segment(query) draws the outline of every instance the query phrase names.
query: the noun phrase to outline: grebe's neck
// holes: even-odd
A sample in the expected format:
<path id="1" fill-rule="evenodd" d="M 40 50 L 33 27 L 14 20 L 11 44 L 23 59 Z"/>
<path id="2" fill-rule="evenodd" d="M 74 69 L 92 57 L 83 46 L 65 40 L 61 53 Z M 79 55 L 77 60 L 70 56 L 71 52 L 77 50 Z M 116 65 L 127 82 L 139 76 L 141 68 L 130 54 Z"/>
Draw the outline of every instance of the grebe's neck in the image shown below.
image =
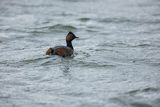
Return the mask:
<path id="1" fill-rule="evenodd" d="M 72 42 L 70 41 L 66 41 L 67 45 L 67 47 L 69 47 L 73 49 Z"/>

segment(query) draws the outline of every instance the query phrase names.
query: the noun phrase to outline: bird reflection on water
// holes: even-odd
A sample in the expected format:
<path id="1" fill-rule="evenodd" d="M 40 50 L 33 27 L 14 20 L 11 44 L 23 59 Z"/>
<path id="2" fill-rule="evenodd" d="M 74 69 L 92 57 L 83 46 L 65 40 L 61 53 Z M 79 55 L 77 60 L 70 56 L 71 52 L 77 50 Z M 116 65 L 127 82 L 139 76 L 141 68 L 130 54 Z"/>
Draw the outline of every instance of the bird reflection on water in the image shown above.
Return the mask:
<path id="1" fill-rule="evenodd" d="M 65 78 L 68 78 L 70 80 L 73 77 L 71 76 L 71 68 L 72 67 L 69 61 L 69 60 L 68 61 L 63 58 L 61 59 L 62 62 L 60 63 L 59 67 L 60 71 L 62 71 L 63 75 Z M 66 61 L 68 62 L 66 63 Z M 67 59 L 68 59 L 68 58 Z"/>

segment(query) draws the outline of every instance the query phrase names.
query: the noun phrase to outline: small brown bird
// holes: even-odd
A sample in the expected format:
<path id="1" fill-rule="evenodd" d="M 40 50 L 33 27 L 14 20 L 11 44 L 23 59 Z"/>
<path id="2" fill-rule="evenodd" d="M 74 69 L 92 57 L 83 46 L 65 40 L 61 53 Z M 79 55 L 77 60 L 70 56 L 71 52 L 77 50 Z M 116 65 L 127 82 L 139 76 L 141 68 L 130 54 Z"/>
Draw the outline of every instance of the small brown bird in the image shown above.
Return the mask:
<path id="1" fill-rule="evenodd" d="M 72 45 L 72 40 L 76 39 L 74 38 L 79 38 L 77 37 L 71 32 L 69 32 L 66 37 L 66 42 L 67 46 L 56 46 L 52 48 L 49 48 L 46 53 L 46 55 L 56 55 L 64 57 L 69 56 L 71 56 L 73 53 L 74 49 Z"/>

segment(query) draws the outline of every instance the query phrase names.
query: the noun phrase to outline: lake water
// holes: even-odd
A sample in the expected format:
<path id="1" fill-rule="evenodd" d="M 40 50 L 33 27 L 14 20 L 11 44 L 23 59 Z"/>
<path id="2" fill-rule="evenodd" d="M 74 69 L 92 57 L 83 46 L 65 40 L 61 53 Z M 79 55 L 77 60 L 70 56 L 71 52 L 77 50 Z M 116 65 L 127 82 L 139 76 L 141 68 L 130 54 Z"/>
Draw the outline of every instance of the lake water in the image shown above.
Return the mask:
<path id="1" fill-rule="evenodd" d="M 160 0 L 75 0 L 0 0 L 0 83 L 0 107 L 160 107 Z M 65 40 L 68 30 L 73 32 L 80 38 L 72 42 L 75 49 L 73 57 L 63 58 L 56 56 L 46 56 L 45 53 L 48 48 L 58 45 L 66 45 Z"/>

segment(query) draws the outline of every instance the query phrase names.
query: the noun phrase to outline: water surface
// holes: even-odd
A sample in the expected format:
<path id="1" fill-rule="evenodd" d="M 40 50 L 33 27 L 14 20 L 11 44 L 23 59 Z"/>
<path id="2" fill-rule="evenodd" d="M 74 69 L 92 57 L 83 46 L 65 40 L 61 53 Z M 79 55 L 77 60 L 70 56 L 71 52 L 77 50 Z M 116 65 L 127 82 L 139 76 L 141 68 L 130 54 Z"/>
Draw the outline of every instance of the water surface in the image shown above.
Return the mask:
<path id="1" fill-rule="evenodd" d="M 0 57 L 0 107 L 160 107 L 160 25 L 160 1 L 158 0 L 104 0 L 99 1 L 95 0 L 31 0 L 1 0 L 0 3 Z M 63 58 L 56 56 L 46 56 L 45 53 L 48 48 L 57 45 L 65 45 L 65 37 L 69 30 L 81 37 L 73 42 L 75 50 L 74 55 L 68 58 Z"/>

